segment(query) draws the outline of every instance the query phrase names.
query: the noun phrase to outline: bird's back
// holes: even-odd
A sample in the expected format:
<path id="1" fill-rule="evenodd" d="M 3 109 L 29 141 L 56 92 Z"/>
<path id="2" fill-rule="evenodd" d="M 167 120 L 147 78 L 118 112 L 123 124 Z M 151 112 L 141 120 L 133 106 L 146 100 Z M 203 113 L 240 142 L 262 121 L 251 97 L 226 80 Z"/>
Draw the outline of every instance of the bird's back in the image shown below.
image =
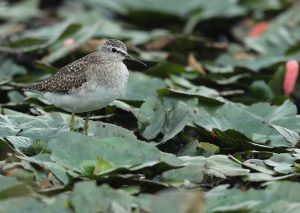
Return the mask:
<path id="1" fill-rule="evenodd" d="M 53 76 L 45 80 L 40 81 L 24 87 L 23 90 L 26 91 L 53 92 L 52 93 L 62 94 L 69 93 L 71 89 L 77 88 L 87 81 L 86 74 L 86 70 L 88 70 L 88 67 L 94 64 L 102 64 L 101 58 L 97 52 L 90 54 L 75 61 L 58 70 Z"/>

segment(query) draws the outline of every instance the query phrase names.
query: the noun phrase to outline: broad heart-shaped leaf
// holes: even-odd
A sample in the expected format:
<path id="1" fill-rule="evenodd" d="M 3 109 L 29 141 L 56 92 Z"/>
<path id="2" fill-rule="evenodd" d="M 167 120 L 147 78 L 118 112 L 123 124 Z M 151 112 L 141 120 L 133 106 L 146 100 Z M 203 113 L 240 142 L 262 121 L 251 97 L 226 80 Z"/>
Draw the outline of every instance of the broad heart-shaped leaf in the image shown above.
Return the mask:
<path id="1" fill-rule="evenodd" d="M 282 2 L 279 0 L 266 0 L 262 1 L 258 0 L 252 0 L 248 1 L 242 1 L 241 4 L 245 6 L 246 6 L 247 9 L 249 9 L 257 11 L 257 10 L 260 11 L 275 9 L 280 9 L 282 5 Z"/>
<path id="2" fill-rule="evenodd" d="M 156 92 L 160 95 L 168 95 L 173 94 L 190 96 L 194 97 L 198 97 L 199 99 L 200 100 L 207 103 L 218 104 L 222 104 L 224 100 L 215 90 L 202 86 L 199 86 L 201 87 L 186 89 L 188 90 L 180 89 L 172 89 L 166 88 L 160 89 Z"/>
<path id="3" fill-rule="evenodd" d="M 71 21 L 65 21 L 60 23 L 49 26 L 41 27 L 41 28 L 24 31 L 17 39 L 18 40 L 13 40 L 8 44 L 11 46 L 12 50 L 20 52 L 28 52 L 38 50 L 42 50 L 40 49 L 46 48 L 53 44 L 60 38 L 64 35 L 68 35 L 68 34 L 78 30 L 79 27 L 80 29 L 80 25 Z"/>
<path id="4" fill-rule="evenodd" d="M 299 133 L 296 133 L 295 131 L 279 126 L 275 125 L 270 123 L 270 126 L 273 128 L 285 138 L 287 142 L 288 142 L 293 146 L 295 146 L 299 141 L 300 140 Z"/>
<path id="5" fill-rule="evenodd" d="M 204 210 L 206 205 L 204 199 L 203 193 L 202 192 L 198 190 L 190 191 L 181 191 L 171 190 L 169 191 L 164 191 L 158 194 L 151 199 L 151 203 L 152 211 L 150 212 L 159 213 L 178 213 L 187 212 L 204 213 Z"/>
<path id="6" fill-rule="evenodd" d="M 55 162 L 63 166 L 67 169 L 75 171 L 79 173 L 83 173 L 87 162 L 95 161 L 94 165 L 96 166 L 96 161 L 97 157 L 106 161 L 109 165 L 109 171 L 113 171 L 117 169 L 139 170 L 148 167 L 150 167 L 161 164 L 168 166 L 161 169 L 172 168 L 182 166 L 183 162 L 173 155 L 161 152 L 157 148 L 150 144 L 138 140 L 119 137 L 111 137 L 107 138 L 95 137 L 89 137 L 73 132 L 69 132 L 60 134 L 49 142 L 48 148 L 52 151 L 51 155 L 51 159 Z"/>
<path id="7" fill-rule="evenodd" d="M 277 56 L 269 55 L 252 55 L 248 57 L 240 59 L 238 56 L 239 53 L 225 53 L 219 56 L 217 60 L 216 59 L 216 63 L 220 65 L 230 67 L 232 71 L 235 67 L 239 67 L 248 69 L 255 72 L 259 72 L 262 69 L 267 68 L 274 65 L 279 63 L 283 63 L 289 60 L 295 60 L 300 61 L 300 52 L 298 51 L 294 53 L 289 55 L 281 55 Z M 240 54 L 246 54 L 248 53 L 240 52 Z"/>
<path id="8" fill-rule="evenodd" d="M 0 200 L 6 199 L 10 197 L 15 197 L 25 195 L 30 193 L 29 185 L 28 187 L 26 184 L 19 181 L 14 177 L 12 177 L 0 176 Z"/>
<path id="9" fill-rule="evenodd" d="M 153 19 L 153 12 L 156 16 L 161 15 L 171 15 L 180 17 L 187 18 L 191 17 L 186 27 L 185 32 L 190 33 L 198 22 L 202 20 L 219 17 L 230 17 L 240 15 L 246 13 L 245 9 L 237 4 L 237 2 L 229 0 L 224 0 L 220 1 L 216 0 L 209 1 L 203 0 L 188 0 L 184 1 L 178 0 L 164 0 L 163 2 L 159 0 L 146 0 L 142 1 L 136 0 L 119 0 L 113 4 L 108 0 L 102 0 L 98 3 L 102 6 L 100 7 L 108 8 L 112 11 L 123 14 L 126 14 L 131 17 L 137 19 L 148 20 L 151 16 Z M 138 16 L 135 14 L 139 14 Z"/>
<path id="10" fill-rule="evenodd" d="M 171 75 L 170 79 L 166 80 L 167 83 L 170 88 L 166 88 L 158 90 L 158 94 L 163 95 L 173 94 L 182 95 L 193 96 L 198 97 L 199 101 L 203 101 L 204 103 L 221 104 L 225 101 L 220 95 L 220 94 L 217 90 L 203 86 L 199 86 L 192 83 L 186 79 L 182 77 Z"/>
<path id="11" fill-rule="evenodd" d="M 73 192 L 71 195 L 70 201 L 76 212 L 87 213 L 110 212 L 115 212 L 126 213 L 131 212 L 135 202 L 135 198 L 122 190 L 116 190 L 112 188 L 107 185 L 103 185 L 98 188 L 94 182 L 82 182 L 76 184 Z"/>
<path id="12" fill-rule="evenodd" d="M 89 130 L 89 135 L 96 136 L 99 138 L 117 137 L 131 139 L 136 139 L 136 137 L 132 131 L 126 129 L 113 124 L 101 122 L 97 121 L 98 122 L 93 121 L 89 121 L 89 127 L 88 132 Z"/>
<path id="13" fill-rule="evenodd" d="M 194 123 L 210 131 L 214 128 L 217 128 L 223 131 L 232 129 L 243 134 L 255 142 L 261 144 L 270 145 L 274 147 L 289 147 L 291 146 L 282 135 L 281 135 L 268 124 L 270 123 L 287 128 L 296 132 L 300 132 L 300 118 L 296 116 L 297 112 L 295 105 L 289 101 L 285 101 L 281 106 L 272 106 L 266 103 L 259 103 L 248 106 L 236 103 L 228 102 L 216 109 L 206 113 L 202 112 L 194 119 Z"/>
<path id="14" fill-rule="evenodd" d="M 160 88 L 162 88 L 166 86 L 163 80 L 162 80 L 158 78 L 148 76 L 142 73 L 134 72 L 130 72 L 128 83 L 126 87 L 125 93 L 121 96 L 121 99 L 128 100 L 144 100 L 148 97 L 157 95 L 156 94 L 156 90 Z"/>
<path id="15" fill-rule="evenodd" d="M 62 37 L 64 38 L 60 38 L 55 44 L 51 46 L 52 50 L 52 51 L 49 55 L 45 56 L 42 60 L 45 62 L 52 63 L 67 55 L 69 53 L 73 51 L 81 45 L 83 44 L 93 36 L 99 28 L 100 26 L 99 22 L 96 22 L 96 17 L 90 16 L 92 17 L 84 17 L 85 19 L 89 19 L 89 22 L 86 22 L 80 23 L 81 25 L 80 29 L 74 32 L 73 32 L 69 35 L 68 36 L 74 40 L 74 44 L 73 44 L 69 46 L 65 46 L 63 45 L 64 39 L 69 38 L 64 36 Z"/>
<path id="16" fill-rule="evenodd" d="M 47 170 L 51 171 L 54 176 L 55 177 L 62 183 L 65 185 L 69 183 L 70 179 L 65 168 L 60 165 L 53 162 L 52 161 L 50 158 L 50 154 L 39 154 L 31 157 L 23 156 L 17 157 L 20 159 L 24 162 L 27 162 L 32 164 L 37 165 L 41 167 L 45 170 Z M 35 171 L 35 169 L 31 169 L 25 166 L 27 170 L 33 170 L 34 173 Z M 34 179 L 38 179 L 37 177 Z"/>
<path id="17" fill-rule="evenodd" d="M 149 98 L 144 102 L 139 111 L 138 118 L 138 122 L 139 128 L 142 132 L 143 137 L 147 139 L 154 139 L 161 131 L 164 135 L 162 142 L 164 142 L 170 139 L 180 132 L 189 121 L 191 119 L 191 115 L 193 108 L 197 103 L 197 99 L 189 97 L 183 98 L 179 98 L 166 97 L 162 98 Z"/>
<path id="18" fill-rule="evenodd" d="M 0 212 L 6 213 L 10 213 L 33 212 L 31 213 L 46 212 L 52 213 L 56 212 L 65 213 L 69 213 L 73 212 L 68 208 L 67 200 L 65 194 L 64 194 L 56 196 L 52 200 L 52 201 L 47 203 L 40 200 L 39 199 L 27 196 L 28 197 L 23 197 L 13 198 L 2 201 L 0 201 Z"/>
<path id="19" fill-rule="evenodd" d="M 61 132 L 68 131 L 68 116 L 64 114 L 60 113 L 53 113 L 38 117 L 16 112 L 12 111 L 7 111 L 10 113 L 6 115 L 0 115 L 0 138 L 6 138 L 12 143 L 15 148 L 21 149 L 25 149 L 30 148 L 35 140 L 42 140 L 47 141 L 58 133 Z"/>
<path id="20" fill-rule="evenodd" d="M 293 163 L 295 162 L 295 158 L 288 153 L 284 153 L 278 154 L 274 153 L 272 157 L 264 161 L 265 164 L 271 167 L 275 167 L 272 169 L 277 172 L 283 174 L 287 174 L 292 172 L 296 169 L 294 168 L 293 167 Z"/>
<path id="21" fill-rule="evenodd" d="M 284 182 L 275 182 L 271 184 L 264 190 L 258 189 L 256 190 L 252 189 L 245 191 L 241 191 L 238 189 L 228 189 L 226 185 L 222 185 L 214 188 L 206 194 L 207 206 L 207 212 L 211 213 L 224 212 L 272 212 L 276 213 L 287 212 L 291 213 L 298 212 L 300 207 L 299 203 L 300 199 L 300 183 Z"/>
<path id="22" fill-rule="evenodd" d="M 26 69 L 22 66 L 16 64 L 12 59 L 8 59 L 0 57 L 0 71 L 1 69 L 0 76 L 0 82 L 3 81 L 8 81 L 12 80 L 13 76 L 16 75 L 23 75 L 27 73 Z"/>
<path id="23" fill-rule="evenodd" d="M 194 183 L 201 183 L 206 176 L 212 176 L 223 179 L 231 177 L 240 176 L 247 176 L 250 172 L 250 170 L 241 168 L 241 165 L 231 160 L 225 155 L 214 155 L 207 158 L 201 156 L 191 157 L 187 156 L 179 157 L 188 164 L 185 167 L 168 171 L 163 173 L 163 179 L 168 180 L 188 180 Z"/>
<path id="24" fill-rule="evenodd" d="M 251 38 L 247 37 L 245 40 L 246 46 L 264 55 L 274 55 L 279 56 L 283 54 L 291 47 L 297 44 L 300 34 L 300 26 L 299 28 L 300 20 L 299 7 L 297 6 L 295 7 L 290 7 L 290 9 L 284 12 L 270 22 L 267 30 L 260 36 L 255 38 Z"/>
<path id="25" fill-rule="evenodd" d="M 18 3 L 14 4 L 13 5 L 6 2 L 1 2 L 0 7 L 0 15 L 1 19 L 6 19 L 12 21 L 25 21 L 29 19 L 34 17 L 38 17 L 42 15 L 41 11 L 39 9 L 39 1 L 37 0 L 25 0 Z"/>

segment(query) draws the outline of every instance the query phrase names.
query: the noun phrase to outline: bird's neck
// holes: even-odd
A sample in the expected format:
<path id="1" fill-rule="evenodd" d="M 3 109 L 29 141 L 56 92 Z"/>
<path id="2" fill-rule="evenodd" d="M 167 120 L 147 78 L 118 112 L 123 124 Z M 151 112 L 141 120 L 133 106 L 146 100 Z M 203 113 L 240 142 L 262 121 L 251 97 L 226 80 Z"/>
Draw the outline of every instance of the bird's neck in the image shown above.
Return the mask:
<path id="1" fill-rule="evenodd" d="M 117 86 L 124 86 L 127 82 L 129 73 L 127 68 L 123 62 L 111 62 L 103 64 L 90 66 L 91 67 L 87 73 L 87 78 L 96 83 L 107 88 L 113 88 Z"/>

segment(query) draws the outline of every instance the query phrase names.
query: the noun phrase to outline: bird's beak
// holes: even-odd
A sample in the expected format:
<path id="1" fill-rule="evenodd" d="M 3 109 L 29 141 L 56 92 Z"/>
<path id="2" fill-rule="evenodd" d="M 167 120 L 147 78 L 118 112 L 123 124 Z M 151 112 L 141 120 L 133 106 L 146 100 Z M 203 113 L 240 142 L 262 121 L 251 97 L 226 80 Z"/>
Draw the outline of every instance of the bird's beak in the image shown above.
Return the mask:
<path id="1" fill-rule="evenodd" d="M 147 65 L 141 61 L 133 57 L 128 54 L 127 55 L 126 53 L 125 58 L 139 63 L 145 66 L 146 68 L 147 66 Z"/>

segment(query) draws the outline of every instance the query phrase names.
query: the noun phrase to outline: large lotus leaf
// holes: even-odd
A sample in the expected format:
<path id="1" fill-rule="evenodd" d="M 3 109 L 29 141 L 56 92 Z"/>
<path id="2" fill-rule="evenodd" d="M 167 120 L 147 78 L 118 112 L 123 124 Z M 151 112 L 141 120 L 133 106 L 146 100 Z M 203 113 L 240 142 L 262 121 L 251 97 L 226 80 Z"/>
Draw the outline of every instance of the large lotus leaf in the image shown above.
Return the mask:
<path id="1" fill-rule="evenodd" d="M 197 190 L 188 192 L 178 191 L 173 190 L 171 191 L 165 191 L 158 194 L 151 199 L 151 203 L 152 211 L 155 213 L 174 213 L 191 212 L 204 213 L 204 210 L 206 205 L 204 199 L 203 193 L 201 191 Z"/>
<path id="2" fill-rule="evenodd" d="M 93 165 L 97 171 L 97 167 L 105 168 L 95 173 L 99 174 L 112 171 L 113 171 L 119 168 L 125 168 L 130 170 L 143 169 L 141 168 L 157 165 L 161 163 L 169 165 L 171 167 L 182 166 L 182 161 L 177 158 L 173 155 L 167 154 L 159 151 L 157 148 L 150 144 L 134 139 L 118 137 L 100 138 L 102 137 L 89 137 L 73 132 L 69 132 L 67 133 L 63 133 L 52 139 L 49 143 L 48 148 L 52 151 L 51 156 L 52 160 L 68 169 L 81 173 L 83 173 Z"/>
<path id="3" fill-rule="evenodd" d="M 249 54 L 243 49 L 240 49 L 236 51 L 230 51 L 230 49 L 229 48 L 229 52 L 222 54 L 217 58 L 215 62 L 216 64 L 224 66 L 229 67 L 230 71 L 234 71 L 234 67 L 246 68 L 252 71 L 258 72 L 262 69 L 267 68 L 276 64 L 285 62 L 289 60 L 296 60 L 300 61 L 300 55 L 299 51 L 296 51 L 288 55 L 283 54 L 273 55 L 268 51 L 268 54 L 259 55 Z"/>
<path id="4" fill-rule="evenodd" d="M 240 3 L 243 5 L 248 9 L 254 10 L 256 11 L 265 10 L 276 9 L 280 9 L 282 5 L 282 2 L 279 0 L 266 0 L 262 1 L 258 0 L 245 0 Z"/>
<path id="5" fill-rule="evenodd" d="M 9 113 L 6 115 L 0 115 L 0 137 L 5 138 L 17 149 L 22 150 L 26 149 L 31 148 L 34 143 L 39 140 L 48 141 L 54 137 L 61 132 L 69 132 L 69 116 L 65 114 L 61 113 L 54 113 L 48 114 L 41 116 L 33 116 L 25 114 L 12 111 L 6 111 Z M 109 123 L 89 121 L 89 135 L 97 136 L 102 138 L 111 137 L 122 137 L 131 139 L 135 139 L 136 137 L 133 132 L 118 126 Z M 84 121 L 80 118 L 76 118 L 76 127 L 79 128 L 83 127 Z"/>
<path id="6" fill-rule="evenodd" d="M 69 213 L 73 212 L 68 208 L 67 204 L 66 206 L 67 200 L 63 197 L 65 196 L 57 196 L 49 203 L 44 202 L 32 197 L 23 197 L 8 199 L 0 202 L 0 211 L 4 213 L 12 213 L 33 212 L 46 212 L 53 213 L 57 212 L 64 213 Z"/>
<path id="7" fill-rule="evenodd" d="M 68 119 L 66 115 L 59 113 L 55 113 L 42 116 L 38 117 L 25 114 L 21 113 L 15 113 L 14 114 L 12 110 L 9 115 L 0 115 L 0 137 L 2 138 L 6 137 L 16 148 L 25 149 L 30 147 L 35 140 L 42 140 L 47 141 L 58 133 L 61 132 L 68 131 Z"/>
<path id="8" fill-rule="evenodd" d="M 246 48 L 231 48 L 237 45 L 230 45 L 229 52 L 222 55 L 217 59 L 217 63 L 229 66 L 236 67 L 244 67 L 254 71 L 258 71 L 263 68 L 266 68 L 275 64 L 289 60 L 300 60 L 300 55 L 299 51 L 295 50 L 290 52 L 288 50 L 294 47 L 297 43 L 299 39 L 300 33 L 299 23 L 300 21 L 299 9 L 299 5 L 295 5 L 295 6 L 286 11 L 270 22 L 267 30 L 261 36 L 253 37 L 245 37 L 244 41 L 247 47 L 252 49 L 258 52 L 260 54 L 254 55 L 246 52 Z"/>
<path id="9" fill-rule="evenodd" d="M 185 167 L 168 171 L 163 174 L 163 179 L 168 180 L 175 180 L 180 181 L 186 180 L 190 181 L 194 183 L 201 183 L 204 179 L 204 178 L 208 176 L 212 176 L 223 179 L 231 177 L 242 176 L 247 176 L 251 170 L 244 169 L 237 163 L 231 160 L 225 155 L 214 155 L 207 158 L 200 156 L 195 157 L 191 157 L 185 156 L 179 158 L 188 164 Z"/>
<path id="10" fill-rule="evenodd" d="M 180 17 L 191 17 L 193 11 L 202 11 L 196 14 L 198 19 L 206 19 L 215 17 L 230 16 L 239 15 L 243 13 L 244 9 L 237 4 L 237 2 L 228 0 L 218 1 L 220 0 L 215 0 L 208 2 L 204 0 L 190 0 L 184 1 L 176 0 L 175 2 L 171 0 L 165 0 L 161 1 L 157 0 L 147 0 L 143 1 L 133 0 L 118 0 L 117 2 L 111 3 L 111 1 L 105 0 L 100 0 L 103 7 L 109 8 L 119 13 L 129 13 L 133 11 L 156 12 L 162 14 L 179 16 Z"/>
<path id="11" fill-rule="evenodd" d="M 262 190 L 256 190 L 252 189 L 245 191 L 241 191 L 238 189 L 229 189 L 223 185 L 217 187 L 207 193 L 206 196 L 208 204 L 207 212 L 213 213 L 214 212 L 266 212 L 272 209 L 274 213 L 288 212 L 293 213 L 296 207 L 300 208 L 298 204 L 300 200 L 299 196 L 300 184 L 298 183 L 280 182 L 276 182 L 269 185 L 266 189 Z M 283 210 L 282 206 L 278 209 L 274 208 L 280 206 L 279 204 L 284 204 L 285 209 Z"/>
<path id="12" fill-rule="evenodd" d="M 144 74 L 136 72 L 130 72 L 130 73 L 127 86 L 124 95 L 122 95 L 121 99 L 130 100 L 144 100 L 147 98 L 152 96 L 152 97 L 156 95 L 156 90 L 165 87 L 165 84 L 163 80 L 153 77 L 148 76 Z"/>
<path id="13" fill-rule="evenodd" d="M 203 112 L 193 121 L 198 125 L 210 131 L 214 128 L 217 128 L 223 131 L 232 129 L 233 130 L 238 131 L 254 141 L 261 144 L 269 144 L 272 146 L 291 146 L 291 144 L 286 141 L 284 137 L 271 127 L 270 123 L 290 129 L 296 132 L 300 132 L 300 119 L 296 116 L 297 112 L 295 105 L 289 101 L 285 101 L 281 106 L 275 106 L 265 103 L 258 103 L 250 106 L 229 102 L 226 103 L 215 110 L 205 113 Z"/>
<path id="14" fill-rule="evenodd" d="M 122 190 L 116 190 L 112 188 L 107 185 L 103 185 L 98 188 L 94 182 L 82 182 L 76 184 L 73 192 L 71 196 L 70 201 L 76 212 L 88 213 L 109 212 L 117 212 L 124 213 L 131 212 L 131 210 L 134 205 L 135 198 L 130 195 Z"/>
<path id="15" fill-rule="evenodd" d="M 5 19 L 13 21 L 23 21 L 31 18 L 38 17 L 42 15 L 42 12 L 38 9 L 39 1 L 37 0 L 27 0 L 11 5 L 5 2 L 6 1 L 1 2 L 0 7 L 0 18 Z"/>
<path id="16" fill-rule="evenodd" d="M 8 81 L 12 80 L 13 76 L 18 75 L 23 75 L 27 73 L 26 69 L 24 67 L 17 64 L 11 59 L 7 59 L 3 58 L 0 57 L 0 71 L 1 69 L 0 76 L 0 82 L 3 81 Z"/>
<path id="17" fill-rule="evenodd" d="M 269 166 L 274 167 L 273 170 L 279 173 L 286 174 L 293 172 L 292 171 L 296 169 L 294 168 L 293 167 L 293 163 L 295 162 L 295 158 L 291 156 L 292 155 L 288 153 L 284 153 L 278 154 L 274 153 L 272 157 L 266 160 L 264 160 L 264 163 Z"/>
<path id="18" fill-rule="evenodd" d="M 164 142 L 170 139 L 180 132 L 184 127 L 191 119 L 191 117 L 194 107 L 197 103 L 197 99 L 193 98 L 174 98 L 168 97 L 166 98 L 148 98 L 141 107 L 139 111 L 138 118 L 138 124 L 143 136 L 147 139 L 154 139 L 161 131 L 164 135 L 162 141 Z"/>
<path id="19" fill-rule="evenodd" d="M 88 128 L 89 135 L 97 136 L 98 138 L 119 137 L 131 139 L 136 139 L 136 137 L 132 131 L 126 129 L 113 124 L 101 122 L 97 121 L 98 122 L 93 121 L 89 121 L 89 130 Z"/>
<path id="20" fill-rule="evenodd" d="M 10 197 L 15 197 L 25 195 L 30 193 L 30 191 L 29 186 L 22 182 L 17 180 L 15 177 L 12 177 L 0 176 L 0 200 L 6 199 Z"/>
<path id="21" fill-rule="evenodd" d="M 267 55 L 265 54 L 271 55 L 278 56 L 285 53 L 289 49 L 298 43 L 300 34 L 300 30 L 299 23 L 300 25 L 299 5 L 296 5 L 288 10 L 281 14 L 276 18 L 271 21 L 267 30 L 261 36 L 254 38 L 246 38 L 245 40 L 246 46 L 251 48 L 256 51 L 262 54 Z"/>
<path id="22" fill-rule="evenodd" d="M 43 27 L 36 29 L 32 29 L 24 32 L 18 37 L 9 42 L 9 45 L 12 51 L 21 52 L 27 52 L 44 49 L 52 45 L 58 40 L 68 35 L 69 36 L 76 32 L 80 29 L 80 24 L 73 21 L 63 21 L 63 22 Z"/>
<path id="23" fill-rule="evenodd" d="M 65 33 L 51 46 L 51 53 L 44 57 L 43 61 L 48 63 L 52 63 L 56 61 L 65 56 L 76 49 L 81 45 L 85 44 L 89 39 L 93 37 L 100 27 L 100 23 L 97 14 L 93 13 L 90 13 L 79 16 L 75 19 L 72 21 L 79 24 L 79 28 L 76 30 Z M 64 45 L 64 40 L 69 38 L 73 39 L 74 43 L 68 46 Z"/>
<path id="24" fill-rule="evenodd" d="M 19 157 L 22 161 L 27 162 L 32 164 L 37 165 L 46 170 L 47 170 L 51 171 L 56 178 L 62 183 L 66 185 L 67 184 L 68 184 L 70 180 L 68 175 L 67 174 L 67 170 L 63 167 L 60 165 L 53 162 L 50 158 L 50 154 L 39 154 L 32 157 L 22 156 L 24 157 Z M 36 170 L 33 168 L 27 168 L 27 170 L 31 170 L 36 173 L 34 174 L 37 175 L 38 175 Z M 36 179 L 38 180 L 37 176 Z"/>

